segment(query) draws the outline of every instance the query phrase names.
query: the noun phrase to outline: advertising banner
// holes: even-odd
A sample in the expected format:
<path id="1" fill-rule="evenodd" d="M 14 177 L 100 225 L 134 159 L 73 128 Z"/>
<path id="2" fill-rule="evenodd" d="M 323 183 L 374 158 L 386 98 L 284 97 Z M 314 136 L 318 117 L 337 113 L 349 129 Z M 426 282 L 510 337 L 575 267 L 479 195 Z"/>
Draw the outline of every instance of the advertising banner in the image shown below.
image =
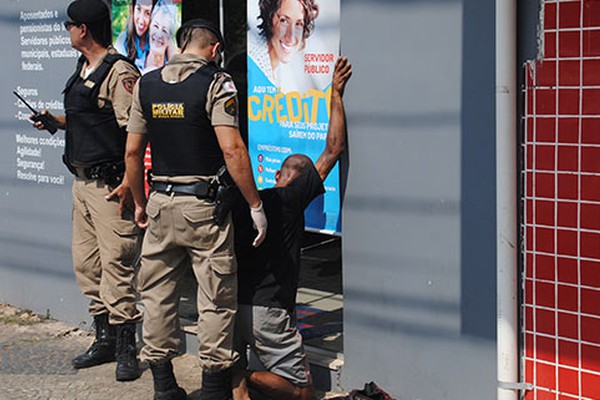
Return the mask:
<path id="1" fill-rule="evenodd" d="M 61 160 L 65 144 L 64 130 L 53 133 L 34 129 L 29 118 L 32 113 L 26 103 L 37 111 L 46 110 L 55 115 L 64 115 L 62 91 L 68 78 L 75 70 L 80 53 L 72 48 L 69 33 L 62 24 L 67 20 L 66 10 L 70 0 L 47 0 L 3 1 L 0 5 L 2 20 L 0 34 L 3 39 L 3 54 L 0 105 L 1 114 L 0 133 L 0 252 L 0 293 L 4 301 L 12 300 L 33 309 L 46 310 L 53 315 L 72 316 L 85 311 L 78 288 L 74 280 L 70 248 L 71 239 L 72 177 Z M 19 94 L 23 101 L 13 95 L 13 91 Z"/>
<path id="2" fill-rule="evenodd" d="M 249 150 L 253 165 L 256 182 L 259 189 L 275 186 L 275 174 L 287 156 L 296 153 L 305 154 L 315 162 L 324 149 L 329 122 L 329 108 L 332 74 L 339 51 L 339 33 L 340 5 L 338 0 L 248 0 L 248 122 Z M 313 201 L 306 212 L 306 228 L 329 233 L 341 232 L 339 167 L 336 166 L 325 182 L 326 193 Z"/>
<path id="3" fill-rule="evenodd" d="M 181 0 L 112 0 L 113 38 L 113 44 L 119 52 L 133 60 L 142 73 L 162 67 L 177 52 L 177 48 L 174 37 L 177 30 L 181 24 Z"/>

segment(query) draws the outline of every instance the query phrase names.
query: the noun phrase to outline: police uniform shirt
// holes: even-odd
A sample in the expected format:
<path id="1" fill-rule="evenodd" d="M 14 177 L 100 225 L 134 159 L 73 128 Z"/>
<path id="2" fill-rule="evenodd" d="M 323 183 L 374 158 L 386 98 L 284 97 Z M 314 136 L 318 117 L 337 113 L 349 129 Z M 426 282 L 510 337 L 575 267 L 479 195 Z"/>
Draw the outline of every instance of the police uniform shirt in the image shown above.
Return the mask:
<path id="1" fill-rule="evenodd" d="M 101 84 L 98 93 L 98 107 L 103 108 L 108 102 L 112 105 L 115 115 L 119 127 L 126 127 L 129 119 L 133 93 L 135 85 L 140 75 L 139 71 L 131 64 L 122 60 L 118 60 L 113 65 L 107 76 Z M 85 79 L 87 64 L 87 60 L 83 65 L 81 76 Z M 111 46 L 108 50 L 108 54 L 120 54 Z M 94 70 L 90 70 L 87 75 L 91 74 Z"/>
<path id="2" fill-rule="evenodd" d="M 207 94 L 206 111 L 210 118 L 213 126 L 218 126 L 223 125 L 238 128 L 239 124 L 238 118 L 237 107 L 230 107 L 232 101 L 237 102 L 237 91 L 230 75 L 225 72 L 217 72 Z M 180 83 L 200 68 L 208 64 L 208 60 L 201 57 L 189 54 L 176 54 L 162 70 L 161 75 L 163 81 L 171 83 Z M 146 121 L 143 114 L 139 94 L 139 89 L 136 85 L 134 91 L 132 108 L 128 126 L 128 131 L 137 133 L 148 134 Z"/>
<path id="3" fill-rule="evenodd" d="M 237 91 L 230 75 L 223 71 L 217 72 L 207 94 L 206 111 L 211 121 L 212 126 L 230 126 L 238 128 L 239 124 L 237 108 Z M 176 54 L 162 70 L 161 75 L 163 82 L 178 83 L 183 81 L 202 67 L 208 64 L 208 60 L 202 57 L 190 54 Z M 142 134 L 148 134 L 147 122 L 143 114 L 139 93 L 139 84 L 134 89 L 132 106 L 127 131 Z M 156 181 L 165 181 L 177 183 L 187 183 L 199 180 L 200 177 L 183 176 L 167 177 L 154 176 Z"/>

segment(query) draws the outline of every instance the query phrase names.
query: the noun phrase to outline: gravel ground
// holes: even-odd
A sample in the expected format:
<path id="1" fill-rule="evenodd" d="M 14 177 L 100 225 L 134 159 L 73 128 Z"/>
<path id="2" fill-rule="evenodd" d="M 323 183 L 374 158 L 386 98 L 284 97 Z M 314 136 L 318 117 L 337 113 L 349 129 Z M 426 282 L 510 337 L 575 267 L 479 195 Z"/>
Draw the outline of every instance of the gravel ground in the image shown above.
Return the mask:
<path id="1" fill-rule="evenodd" d="M 89 346 L 94 339 L 91 334 L 78 328 L 4 304 L 0 304 L 0 400 L 102 400 L 107 399 L 150 400 L 153 394 L 151 373 L 146 369 L 141 378 L 133 382 L 117 382 L 114 377 L 115 363 L 110 363 L 88 369 L 76 370 L 71 367 L 70 360 Z M 201 376 L 196 356 L 185 354 L 173 360 L 175 372 L 179 383 L 188 393 L 190 400 L 198 399 Z M 320 392 L 317 399 L 331 399 L 343 393 L 324 393 Z"/>

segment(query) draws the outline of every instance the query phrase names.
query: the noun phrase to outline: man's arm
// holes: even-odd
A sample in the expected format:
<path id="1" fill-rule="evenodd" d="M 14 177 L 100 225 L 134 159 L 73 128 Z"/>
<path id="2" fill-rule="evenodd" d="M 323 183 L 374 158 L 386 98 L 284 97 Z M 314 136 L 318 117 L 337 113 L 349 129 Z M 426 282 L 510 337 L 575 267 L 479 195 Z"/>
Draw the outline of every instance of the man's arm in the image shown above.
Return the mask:
<path id="1" fill-rule="evenodd" d="M 139 76 L 137 68 L 125 61 L 119 60 L 114 64 L 105 81 L 101 84 L 100 91 L 98 95 L 98 107 L 104 107 L 107 101 L 112 105 L 113 111 L 117 124 L 125 131 L 129 118 L 134 88 Z M 122 216 L 125 209 L 134 210 L 135 208 L 132 200 L 132 196 L 128 182 L 127 176 L 124 176 L 123 181 L 108 194 L 105 198 L 109 201 L 117 198 L 119 202 L 119 210 Z"/>
<path id="2" fill-rule="evenodd" d="M 225 125 L 218 125 L 214 127 L 219 145 L 223 153 L 226 166 L 229 173 L 247 202 L 251 209 L 251 214 L 255 227 L 259 232 L 253 244 L 257 247 L 263 241 L 266 234 L 267 223 L 262 208 L 262 203 L 260 198 L 254 181 L 250 159 L 248 152 L 238 129 L 234 127 Z"/>
<path id="3" fill-rule="evenodd" d="M 147 217 L 145 209 L 146 205 L 146 199 L 144 183 L 144 165 L 143 161 L 148 140 L 148 135 L 133 132 L 129 132 L 127 138 L 125 159 L 126 169 L 126 177 L 132 194 L 135 207 L 135 222 L 140 228 L 145 229 L 148 224 Z"/>
<path id="4" fill-rule="evenodd" d="M 333 75 L 331 101 L 331 116 L 326 141 L 326 145 L 325 149 L 314 165 L 322 179 L 324 181 L 339 159 L 346 148 L 346 142 L 347 132 L 345 111 L 342 99 L 343 93 L 347 82 L 352 74 L 352 70 L 351 65 L 346 57 L 339 57 L 336 63 Z"/>

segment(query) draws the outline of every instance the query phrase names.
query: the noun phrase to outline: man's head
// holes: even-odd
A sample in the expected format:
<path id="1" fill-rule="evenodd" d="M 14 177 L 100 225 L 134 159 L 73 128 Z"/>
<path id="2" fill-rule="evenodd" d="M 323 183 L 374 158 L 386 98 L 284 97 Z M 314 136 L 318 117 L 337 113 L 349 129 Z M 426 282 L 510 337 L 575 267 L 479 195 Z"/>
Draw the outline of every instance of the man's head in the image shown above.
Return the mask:
<path id="1" fill-rule="evenodd" d="M 287 157 L 284 161 L 280 170 L 276 172 L 276 183 L 275 187 L 285 187 L 292 183 L 297 177 L 306 172 L 313 167 L 313 163 L 310 158 L 302 154 L 294 154 Z"/>
<path id="2" fill-rule="evenodd" d="M 176 34 L 177 45 L 183 53 L 191 49 L 194 51 L 200 50 L 206 57 L 218 63 L 220 62 L 221 53 L 224 48 L 224 40 L 219 28 L 210 21 L 202 19 L 194 19 L 186 22 L 180 27 Z"/>
<path id="3" fill-rule="evenodd" d="M 67 7 L 67 14 L 69 19 L 65 24 L 70 33 L 74 29 L 83 29 L 90 34 L 92 40 L 102 47 L 106 47 L 110 46 L 112 42 L 111 31 L 111 20 L 108 8 L 102 0 L 75 0 Z M 80 45 L 76 42 L 72 41 L 73 46 L 77 48 Z"/>

